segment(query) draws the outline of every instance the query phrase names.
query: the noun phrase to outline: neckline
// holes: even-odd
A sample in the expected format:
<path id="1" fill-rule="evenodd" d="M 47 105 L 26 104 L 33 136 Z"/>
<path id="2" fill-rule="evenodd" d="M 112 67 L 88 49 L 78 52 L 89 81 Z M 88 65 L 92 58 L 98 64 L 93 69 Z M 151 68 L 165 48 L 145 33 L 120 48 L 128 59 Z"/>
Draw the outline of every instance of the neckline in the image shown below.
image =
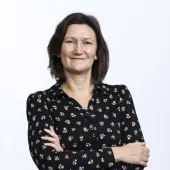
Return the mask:
<path id="1" fill-rule="evenodd" d="M 102 83 L 104 82 L 100 82 L 98 83 L 94 83 L 94 87 L 92 92 L 92 96 L 98 92 L 99 92 L 104 95 L 108 95 L 106 88 L 106 84 Z M 61 95 L 61 96 L 64 95 L 68 96 L 67 93 L 65 93 L 63 89 L 61 87 L 61 81 L 62 80 L 58 79 L 57 80 L 53 87 L 56 93 L 55 96 L 58 97 Z"/>

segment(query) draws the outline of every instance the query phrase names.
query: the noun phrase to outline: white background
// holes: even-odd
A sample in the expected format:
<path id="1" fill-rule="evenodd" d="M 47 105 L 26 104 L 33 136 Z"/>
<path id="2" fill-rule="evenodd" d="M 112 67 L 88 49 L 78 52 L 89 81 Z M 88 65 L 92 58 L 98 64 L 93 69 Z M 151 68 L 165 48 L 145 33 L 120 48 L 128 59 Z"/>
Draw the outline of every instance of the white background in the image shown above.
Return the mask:
<path id="1" fill-rule="evenodd" d="M 169 110 L 170 102 L 170 0 L 141 0 L 110 1 L 96 0 L 74 0 L 70 1 L 62 0 L 29 0 L 25 1 L 17 0 L 7 0 L 0 3 L 0 103 L 0 169 L 7 170 L 35 170 L 37 169 L 32 160 L 28 149 L 27 138 L 26 99 L 29 94 L 38 90 L 43 90 L 48 88 L 56 82 L 52 79 L 47 68 L 48 63 L 47 48 L 48 43 L 59 21 L 72 12 L 83 12 L 96 16 L 100 23 L 103 34 L 108 44 L 110 52 L 110 69 L 104 82 L 111 84 L 126 84 L 132 94 L 141 126 L 146 140 L 147 145 L 151 151 L 151 155 L 147 170 L 169 170 L 170 152 L 170 108 Z"/>

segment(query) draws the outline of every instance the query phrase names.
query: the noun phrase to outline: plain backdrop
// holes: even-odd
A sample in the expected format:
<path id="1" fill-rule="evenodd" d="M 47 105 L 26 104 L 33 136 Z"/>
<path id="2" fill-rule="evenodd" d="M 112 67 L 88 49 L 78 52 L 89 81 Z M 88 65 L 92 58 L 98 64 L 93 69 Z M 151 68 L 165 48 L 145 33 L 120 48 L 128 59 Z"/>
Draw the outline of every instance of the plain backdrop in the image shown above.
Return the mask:
<path id="1" fill-rule="evenodd" d="M 147 145 L 151 151 L 151 155 L 147 170 L 169 170 L 170 152 L 170 68 L 170 0 L 123 0 L 118 1 L 112 0 L 105 1 L 101 0 L 71 0 L 29 0 L 25 1 L 17 0 L 0 1 L 0 169 L 7 170 L 35 170 L 37 169 L 32 160 L 28 149 L 27 134 L 26 101 L 29 94 L 36 91 L 47 89 L 56 82 L 51 78 L 47 68 L 48 64 L 47 46 L 52 35 L 58 23 L 67 15 L 73 12 L 82 12 L 96 16 L 99 21 L 110 51 L 110 67 L 106 78 L 104 82 L 110 84 L 125 84 L 131 92 L 135 105 L 137 113 Z"/>

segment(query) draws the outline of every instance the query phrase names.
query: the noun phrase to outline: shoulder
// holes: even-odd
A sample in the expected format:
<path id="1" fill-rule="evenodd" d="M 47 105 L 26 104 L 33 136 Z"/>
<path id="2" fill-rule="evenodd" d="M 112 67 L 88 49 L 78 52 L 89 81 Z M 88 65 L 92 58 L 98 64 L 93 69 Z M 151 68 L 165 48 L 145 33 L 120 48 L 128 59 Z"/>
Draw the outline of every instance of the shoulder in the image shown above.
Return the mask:
<path id="1" fill-rule="evenodd" d="M 110 94 L 115 93 L 119 94 L 119 95 L 127 93 L 129 93 L 129 91 L 128 87 L 124 84 L 116 84 L 112 85 L 110 84 L 102 83 L 104 89 L 105 87 L 106 91 L 108 91 Z"/>
<path id="2" fill-rule="evenodd" d="M 133 105 L 133 101 L 131 93 L 126 85 L 122 84 L 113 85 L 105 84 L 105 86 L 110 90 L 108 91 L 110 95 L 109 94 L 109 98 L 115 98 L 113 97 L 117 98 L 117 99 L 119 103 L 124 105 L 125 106 L 131 106 L 132 103 Z M 123 107 L 122 109 L 124 109 Z"/>
<path id="3" fill-rule="evenodd" d="M 47 89 L 36 91 L 33 92 L 28 95 L 27 100 L 27 101 L 34 100 L 34 101 L 42 99 L 40 100 L 50 100 L 51 96 L 54 95 L 54 88 L 56 88 L 56 84 L 55 84 L 53 85 Z"/>
<path id="4" fill-rule="evenodd" d="M 128 85 L 122 84 L 115 84 L 113 85 L 104 83 L 102 84 L 105 92 L 108 96 L 108 97 L 112 99 L 117 98 L 120 102 L 124 100 L 124 101 L 127 100 L 131 100 L 132 98 L 131 92 L 130 91 L 128 87 L 126 86 Z"/>

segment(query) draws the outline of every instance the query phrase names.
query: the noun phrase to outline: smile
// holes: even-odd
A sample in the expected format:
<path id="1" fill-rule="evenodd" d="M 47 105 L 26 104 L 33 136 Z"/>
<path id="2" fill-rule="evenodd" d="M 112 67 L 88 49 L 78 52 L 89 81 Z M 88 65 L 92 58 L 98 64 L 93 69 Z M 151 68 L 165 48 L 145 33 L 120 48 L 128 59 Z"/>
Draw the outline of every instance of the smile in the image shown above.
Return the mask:
<path id="1" fill-rule="evenodd" d="M 72 59 L 83 60 L 85 60 L 85 58 L 70 58 Z"/>

